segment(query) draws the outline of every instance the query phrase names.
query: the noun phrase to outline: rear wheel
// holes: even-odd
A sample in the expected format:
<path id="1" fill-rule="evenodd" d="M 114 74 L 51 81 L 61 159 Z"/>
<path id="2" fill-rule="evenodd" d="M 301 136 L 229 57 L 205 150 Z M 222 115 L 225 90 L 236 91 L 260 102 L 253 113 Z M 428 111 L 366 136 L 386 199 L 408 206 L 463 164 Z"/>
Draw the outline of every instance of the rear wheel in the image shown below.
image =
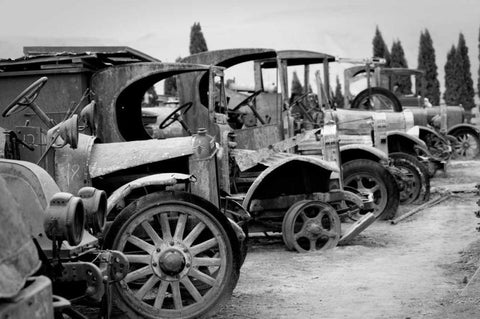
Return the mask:
<path id="1" fill-rule="evenodd" d="M 423 201 L 428 200 L 430 189 L 430 179 L 428 171 L 425 166 L 412 155 L 398 152 L 389 154 L 389 156 L 392 160 L 393 165 L 398 169 L 398 176 L 394 174 L 396 178 L 400 193 L 400 204 L 409 204 L 415 201 Z"/>
<path id="2" fill-rule="evenodd" d="M 166 193 L 149 194 L 136 200 L 122 210 L 113 223 L 106 237 L 105 247 L 123 252 L 129 260 L 130 268 L 126 277 L 121 281 L 113 284 L 114 303 L 131 318 L 202 318 L 210 315 L 230 298 L 239 276 L 238 256 L 239 252 L 234 243 L 234 235 L 225 218 L 199 204 L 190 194 Z"/>
<path id="3" fill-rule="evenodd" d="M 360 193 L 372 193 L 374 200 L 374 209 L 373 213 L 377 219 L 390 219 L 394 217 L 398 208 L 400 199 L 399 190 L 394 177 L 387 169 L 377 162 L 366 159 L 358 159 L 347 162 L 343 166 L 343 173 L 344 185 L 357 189 Z"/>

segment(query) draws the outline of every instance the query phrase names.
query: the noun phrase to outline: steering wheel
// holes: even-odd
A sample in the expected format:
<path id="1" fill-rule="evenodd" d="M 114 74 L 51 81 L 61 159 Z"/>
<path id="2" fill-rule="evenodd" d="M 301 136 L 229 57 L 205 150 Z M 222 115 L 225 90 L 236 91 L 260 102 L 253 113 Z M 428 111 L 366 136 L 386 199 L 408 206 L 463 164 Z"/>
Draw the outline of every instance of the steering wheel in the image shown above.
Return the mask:
<path id="1" fill-rule="evenodd" d="M 309 93 L 307 92 L 303 94 L 296 98 L 289 106 L 289 108 L 294 107 L 292 106 L 296 105 L 306 97 L 307 97 Z"/>
<path id="2" fill-rule="evenodd" d="M 292 102 L 289 106 L 290 109 L 294 106 L 298 104 L 299 110 L 303 113 L 307 120 L 311 123 L 315 123 L 315 121 L 309 111 L 308 111 L 300 104 L 299 103 L 309 95 L 309 93 L 307 92 L 301 95 Z"/>
<path id="3" fill-rule="evenodd" d="M 262 93 L 262 90 L 257 90 L 249 96 L 243 100 L 236 106 L 232 109 L 229 111 L 234 111 L 238 110 L 242 105 L 250 104 L 248 103 L 255 98 L 255 97 L 261 93 Z"/>
<path id="4" fill-rule="evenodd" d="M 44 86 L 48 79 L 47 77 L 42 77 L 33 83 L 29 86 L 14 99 L 5 109 L 2 114 L 3 117 L 8 117 L 12 115 L 20 112 L 31 105 L 35 100 L 38 96 L 41 89 Z"/>
<path id="5" fill-rule="evenodd" d="M 174 110 L 160 123 L 159 127 L 160 129 L 164 129 L 169 126 L 173 123 L 178 120 L 181 122 L 182 126 L 184 126 L 182 122 L 183 122 L 180 118 L 193 106 L 193 102 L 188 102 L 178 107 Z M 182 111 L 181 114 L 177 112 Z"/>

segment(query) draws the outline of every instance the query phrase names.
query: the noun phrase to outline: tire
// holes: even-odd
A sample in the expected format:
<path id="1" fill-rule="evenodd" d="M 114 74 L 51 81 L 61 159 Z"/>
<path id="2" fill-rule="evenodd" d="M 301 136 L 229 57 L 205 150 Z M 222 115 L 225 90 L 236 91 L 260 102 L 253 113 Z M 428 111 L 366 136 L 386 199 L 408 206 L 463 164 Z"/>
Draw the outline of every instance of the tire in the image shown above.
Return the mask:
<path id="1" fill-rule="evenodd" d="M 395 215 L 399 205 L 400 197 L 398 186 L 393 175 L 384 167 L 380 163 L 366 159 L 357 159 L 348 162 L 343 165 L 343 175 L 344 185 L 354 188 L 361 192 L 371 192 L 375 187 L 374 196 L 374 209 L 373 213 L 377 219 L 392 219 Z"/>
<path id="2" fill-rule="evenodd" d="M 333 248 L 337 245 L 341 235 L 341 224 L 339 216 L 332 206 L 324 202 L 313 200 L 302 200 L 292 205 L 284 216 L 282 223 L 282 236 L 285 244 L 288 250 L 295 250 L 301 253 L 327 250 Z"/>
<path id="3" fill-rule="evenodd" d="M 112 224 L 105 238 L 105 248 L 122 251 L 130 261 L 129 273 L 122 281 L 113 283 L 112 287 L 113 299 L 116 306 L 130 318 L 202 318 L 210 316 L 230 298 L 239 276 L 239 246 L 234 233 L 227 219 L 214 206 L 209 207 L 199 197 L 186 193 L 172 192 L 151 193 L 134 201 L 123 209 Z"/>
<path id="4" fill-rule="evenodd" d="M 377 111 L 380 110 L 392 110 L 396 112 L 402 112 L 403 108 L 400 101 L 395 95 L 395 94 L 388 90 L 380 87 L 371 87 L 370 89 L 366 89 L 360 92 L 354 99 L 351 104 L 351 109 L 360 109 Z M 372 106 L 371 101 L 371 97 L 377 97 L 377 101 L 387 102 L 382 104 L 384 105 L 378 106 Z"/>
<path id="5" fill-rule="evenodd" d="M 460 129 L 450 134 L 455 137 L 457 142 L 453 146 L 455 154 L 455 159 L 464 160 L 470 160 L 478 158 L 480 151 L 480 140 L 477 134 L 469 130 Z"/>
<path id="6" fill-rule="evenodd" d="M 393 165 L 400 171 L 400 176 L 393 175 L 397 178 L 397 185 L 399 186 L 400 194 L 400 204 L 410 204 L 414 202 L 423 202 L 429 199 L 430 191 L 430 180 L 429 173 L 426 167 L 412 155 L 398 152 L 389 154 Z M 408 175 L 411 176 L 411 180 L 407 181 L 403 178 Z"/>

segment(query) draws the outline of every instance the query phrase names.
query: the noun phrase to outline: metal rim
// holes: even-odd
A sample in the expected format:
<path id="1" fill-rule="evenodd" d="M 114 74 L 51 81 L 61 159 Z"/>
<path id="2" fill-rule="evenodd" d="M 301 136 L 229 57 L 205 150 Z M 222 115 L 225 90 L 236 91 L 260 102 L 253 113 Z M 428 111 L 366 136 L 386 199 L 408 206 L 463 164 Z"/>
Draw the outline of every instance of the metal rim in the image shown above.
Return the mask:
<path id="1" fill-rule="evenodd" d="M 399 186 L 400 194 L 399 192 L 400 198 L 400 202 L 403 204 L 407 204 L 411 203 L 416 200 L 419 196 L 422 187 L 421 183 L 421 179 L 417 172 L 412 170 L 408 167 L 404 166 L 400 163 L 396 163 L 395 166 L 400 172 L 403 178 L 397 180 Z"/>
<path id="2" fill-rule="evenodd" d="M 126 255 L 130 265 L 129 273 L 117 286 L 121 297 L 134 309 L 143 315 L 155 317 L 180 317 L 198 314 L 210 304 L 214 304 L 222 293 L 225 282 L 229 280 L 228 261 L 232 257 L 219 225 L 196 208 L 191 207 L 187 204 L 173 203 L 163 203 L 146 209 L 126 222 L 118 235 L 113 248 L 121 251 Z"/>
<path id="3" fill-rule="evenodd" d="M 383 211 L 387 205 L 388 200 L 387 195 L 387 189 L 384 183 L 383 183 L 376 177 L 370 174 L 363 172 L 351 175 L 345 178 L 344 182 L 345 186 L 348 186 L 357 189 L 361 193 L 373 193 L 373 202 L 374 214 L 377 218 Z"/>
<path id="4" fill-rule="evenodd" d="M 463 132 L 455 136 L 458 142 L 454 146 L 455 151 L 456 155 L 456 158 L 460 158 L 465 160 L 474 158 L 478 156 L 480 152 L 480 146 L 476 137 L 471 133 L 467 132 Z"/>
<path id="5" fill-rule="evenodd" d="M 284 241 L 288 249 L 300 252 L 309 252 L 329 249 L 335 247 L 340 239 L 341 231 L 340 219 L 333 207 L 326 203 L 315 201 L 301 201 L 291 206 L 284 217 L 282 225 L 282 232 Z"/>

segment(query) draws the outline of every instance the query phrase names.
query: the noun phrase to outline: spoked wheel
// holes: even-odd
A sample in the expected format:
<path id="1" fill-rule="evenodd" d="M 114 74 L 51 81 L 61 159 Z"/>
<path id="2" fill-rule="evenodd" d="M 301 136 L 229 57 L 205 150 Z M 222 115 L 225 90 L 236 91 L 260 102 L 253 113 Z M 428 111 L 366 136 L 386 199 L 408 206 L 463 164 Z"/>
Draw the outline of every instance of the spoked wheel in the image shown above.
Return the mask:
<path id="1" fill-rule="evenodd" d="M 386 89 L 379 87 L 372 87 L 364 90 L 359 93 L 354 99 L 351 104 L 351 109 L 376 110 L 392 110 L 396 112 L 401 112 L 403 109 L 401 103 L 394 93 Z"/>
<path id="2" fill-rule="evenodd" d="M 465 160 L 469 160 L 477 158 L 480 153 L 480 141 L 479 137 L 472 132 L 464 130 L 460 130 L 451 134 L 456 138 L 457 142 L 453 145 L 456 159 Z"/>
<path id="3" fill-rule="evenodd" d="M 412 155 L 404 153 L 392 153 L 388 155 L 392 160 L 393 166 L 398 170 L 398 174 L 393 174 L 396 178 L 400 193 L 400 204 L 410 204 L 417 200 L 422 201 L 428 200 L 430 191 L 430 180 L 428 172 L 425 166 L 421 163 Z"/>
<path id="4" fill-rule="evenodd" d="M 224 221 L 191 200 L 172 193 L 153 193 L 138 199 L 125 208 L 115 220 L 107 235 L 105 247 L 124 252 L 130 263 L 129 273 L 122 281 L 113 284 L 114 301 L 119 308 L 132 318 L 197 318 L 210 315 L 230 297 L 238 279 L 239 268 L 236 264 L 239 259 L 233 255 L 238 253 L 238 247 L 234 250 L 232 245 L 233 239 Z"/>
<path id="5" fill-rule="evenodd" d="M 424 141 L 432 155 L 443 160 L 448 160 L 452 155 L 452 150 L 450 141 L 447 139 L 432 133 L 428 133 L 423 136 L 422 140 Z"/>
<path id="6" fill-rule="evenodd" d="M 339 240 L 341 233 L 341 229 L 340 220 L 334 208 L 328 204 L 318 201 L 303 200 L 292 205 L 285 215 L 282 224 L 282 233 L 284 242 L 289 250 L 296 250 L 299 252 L 307 252 L 330 249 L 336 246 Z"/>
<path id="7" fill-rule="evenodd" d="M 377 219 L 390 219 L 395 216 L 399 203 L 399 191 L 395 179 L 389 171 L 380 164 L 374 161 L 365 159 L 358 159 L 347 162 L 343 166 L 343 173 L 344 185 L 350 187 L 357 189 L 360 193 L 372 193 L 374 201 L 373 204 L 374 208 L 373 213 Z"/>

